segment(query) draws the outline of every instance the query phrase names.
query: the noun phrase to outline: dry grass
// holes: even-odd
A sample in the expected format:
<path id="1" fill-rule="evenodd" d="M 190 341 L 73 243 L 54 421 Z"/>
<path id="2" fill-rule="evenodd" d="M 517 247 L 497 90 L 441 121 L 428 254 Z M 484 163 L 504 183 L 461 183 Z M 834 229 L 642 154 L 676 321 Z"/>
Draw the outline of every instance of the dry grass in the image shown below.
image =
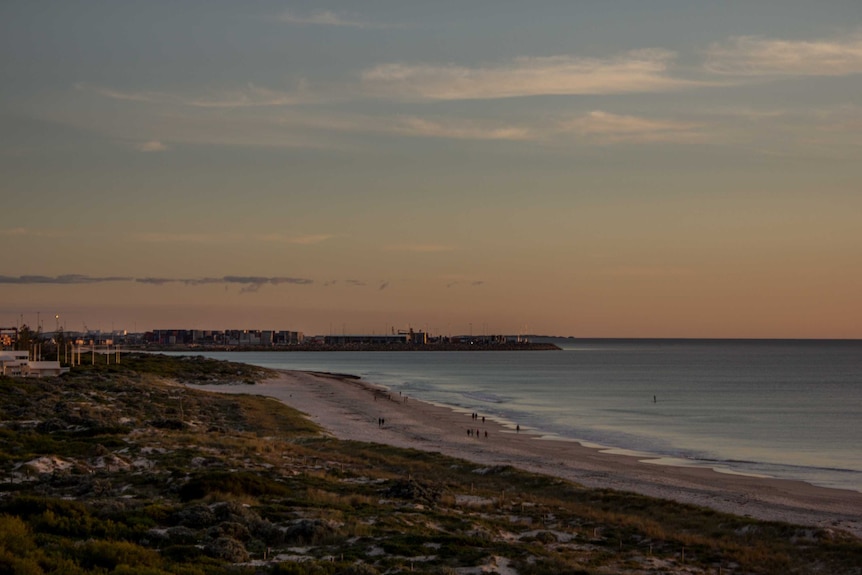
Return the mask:
<path id="1" fill-rule="evenodd" d="M 796 573 L 861 574 L 862 542 L 849 536 L 748 519 L 627 493 L 586 489 L 568 482 L 503 466 L 476 474 L 477 465 L 436 454 L 325 438 L 298 413 L 271 399 L 208 394 L 134 376 L 92 371 L 90 380 L 79 378 L 63 386 L 0 379 L 4 427 L 0 427 L 0 470 L 9 475 L 25 458 L 53 454 L 72 459 L 77 466 L 68 473 L 31 477 L 27 483 L 5 484 L 7 493 L 0 497 L 0 572 L 25 572 L 35 564 L 45 573 L 95 572 L 96 563 L 85 563 L 83 541 L 107 541 L 85 549 L 105 571 L 114 557 L 141 555 L 153 574 L 172 572 L 198 575 L 243 572 L 200 550 L 219 532 L 248 533 L 237 543 L 256 559 L 297 547 L 286 534 L 306 520 L 313 543 L 307 550 L 302 572 L 334 575 L 355 564 L 373 565 L 379 573 L 413 568 L 415 573 L 463 572 L 487 564 L 489 556 L 507 556 L 520 575 L 560 573 L 716 573 Z M 87 467 L 97 454 L 150 459 L 150 469 L 109 472 Z M 53 429 L 66 421 L 82 421 L 91 426 L 86 434 Z M 15 422 L 59 420 L 50 430 Z M 155 538 L 153 529 L 174 530 L 176 541 Z M 291 572 L 292 567 L 272 565 L 256 572 Z M 10 549 L 19 543 L 24 554 L 14 564 Z M 136 428 L 116 424 L 122 416 L 138 422 Z M 226 518 L 207 515 L 228 508 L 233 514 Z M 459 496 L 476 497 L 475 504 L 459 503 Z"/>

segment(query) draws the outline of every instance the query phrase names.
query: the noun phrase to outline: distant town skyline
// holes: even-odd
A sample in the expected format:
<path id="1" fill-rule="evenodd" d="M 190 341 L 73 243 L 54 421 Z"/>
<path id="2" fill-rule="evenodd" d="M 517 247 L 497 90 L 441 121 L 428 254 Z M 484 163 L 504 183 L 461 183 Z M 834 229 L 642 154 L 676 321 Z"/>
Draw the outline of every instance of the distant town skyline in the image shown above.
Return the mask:
<path id="1" fill-rule="evenodd" d="M 56 314 L 69 329 L 276 328 L 319 334 L 417 328 L 436 333 L 534 333 L 581 337 L 862 338 L 862 103 L 862 7 L 857 0 L 725 2 L 678 0 L 598 2 L 440 2 L 160 1 L 128 3 L 71 0 L 62 2 L 2 2 L 0 10 L 0 327 L 41 318 L 52 329 Z"/>

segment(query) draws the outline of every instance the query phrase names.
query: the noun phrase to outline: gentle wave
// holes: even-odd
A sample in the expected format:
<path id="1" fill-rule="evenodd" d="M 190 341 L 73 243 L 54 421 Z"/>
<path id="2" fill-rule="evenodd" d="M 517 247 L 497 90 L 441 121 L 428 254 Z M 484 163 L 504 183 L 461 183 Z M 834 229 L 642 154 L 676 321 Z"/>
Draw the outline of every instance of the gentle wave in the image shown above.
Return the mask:
<path id="1" fill-rule="evenodd" d="M 862 405 L 862 342 L 781 342 L 716 341 L 708 342 L 604 341 L 578 344 L 576 348 L 559 352 L 434 352 L 323 352 L 209 353 L 205 355 L 271 367 L 359 374 L 373 382 L 416 398 L 494 418 L 546 436 L 646 454 L 655 461 L 680 461 L 730 472 L 796 479 L 819 485 L 862 491 L 862 422 L 857 406 Z"/>
<path id="2" fill-rule="evenodd" d="M 462 396 L 468 399 L 473 400 L 479 401 L 485 403 L 493 403 L 500 404 L 506 402 L 505 398 L 491 394 L 484 393 L 468 392 L 462 392 Z"/>

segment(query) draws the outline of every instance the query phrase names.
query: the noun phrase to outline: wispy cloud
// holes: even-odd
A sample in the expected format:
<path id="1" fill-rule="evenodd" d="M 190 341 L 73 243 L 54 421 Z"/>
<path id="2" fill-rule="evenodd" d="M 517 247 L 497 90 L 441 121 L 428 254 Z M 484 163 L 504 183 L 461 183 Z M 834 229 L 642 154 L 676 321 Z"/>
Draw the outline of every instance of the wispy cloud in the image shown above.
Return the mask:
<path id="1" fill-rule="evenodd" d="M 185 99 L 183 102 L 187 105 L 203 108 L 235 108 L 289 106 L 304 103 L 309 101 L 308 89 L 306 81 L 301 80 L 296 90 L 290 91 L 275 90 L 250 83 L 243 89 L 228 91 L 223 91 L 210 96 Z"/>
<path id="2" fill-rule="evenodd" d="M 339 118 L 330 114 L 325 116 L 299 116 L 282 119 L 285 125 L 299 126 L 319 130 L 350 133 L 368 132 L 419 137 L 472 140 L 500 140 L 519 141 L 535 139 L 538 135 L 529 128 L 516 125 L 505 124 L 501 125 L 492 121 L 461 118 L 425 118 L 418 116 L 377 117 L 345 114 Z"/>
<path id="3" fill-rule="evenodd" d="M 535 135 L 527 128 L 512 126 L 493 126 L 481 125 L 475 122 L 460 120 L 433 121 L 415 117 L 402 117 L 396 124 L 395 131 L 406 135 L 428 137 L 476 140 L 507 140 L 520 141 L 533 139 Z"/>
<path id="4" fill-rule="evenodd" d="M 364 287 L 368 285 L 365 281 L 354 279 L 348 279 L 346 280 L 331 280 L 325 281 L 322 285 L 326 287 L 329 287 L 337 285 L 340 283 L 346 286 L 351 287 Z"/>
<path id="5" fill-rule="evenodd" d="M 136 278 L 127 276 L 92 276 L 81 274 L 66 274 L 54 276 L 36 275 L 0 276 L 0 284 L 34 285 L 39 284 L 90 284 L 112 282 L 133 282 L 159 286 L 178 283 L 190 286 L 198 286 L 216 284 L 237 284 L 245 286 L 256 286 L 255 290 L 264 285 L 309 285 L 315 283 L 312 279 L 297 277 L 275 276 L 277 277 L 228 275 L 220 277 L 186 278 L 149 277 Z M 352 283 L 357 280 L 347 280 Z"/>
<path id="6" fill-rule="evenodd" d="M 679 142 L 688 143 L 704 140 L 701 124 L 667 120 L 656 120 L 634 116 L 613 114 L 601 111 L 593 111 L 585 115 L 565 122 L 561 124 L 562 131 L 573 132 L 596 140 L 602 143 L 616 143 L 629 142 L 638 143 L 661 142 Z"/>
<path id="7" fill-rule="evenodd" d="M 85 274 L 41 275 L 32 274 L 15 276 L 0 275 L 0 285 L 83 285 L 109 283 L 133 283 L 138 285 L 159 287 L 173 285 L 178 285 L 191 288 L 205 286 L 222 285 L 226 289 L 230 286 L 238 286 L 240 294 L 257 292 L 265 286 L 312 286 L 329 287 L 337 285 L 359 289 L 364 288 L 379 291 L 387 290 L 391 285 L 389 281 L 370 282 L 354 278 L 340 280 L 334 279 L 319 282 L 309 278 L 290 276 L 227 275 L 221 276 L 183 277 L 148 276 L 142 277 L 120 276 L 93 276 Z M 456 286 L 479 287 L 485 284 L 485 280 L 451 277 L 445 283 L 447 288 Z"/>
<path id="8" fill-rule="evenodd" d="M 138 278 L 133 281 L 144 284 L 157 285 L 163 285 L 183 281 L 173 278 L 147 277 L 142 278 Z"/>
<path id="9" fill-rule="evenodd" d="M 107 98 L 126 101 L 145 103 L 152 103 L 170 101 L 175 101 L 175 98 L 165 93 L 144 91 L 140 92 L 129 92 L 91 84 L 84 82 L 78 82 L 73 85 L 76 90 L 93 92 Z"/>
<path id="10" fill-rule="evenodd" d="M 314 283 L 313 280 L 305 278 L 285 277 L 243 276 L 224 276 L 222 277 L 186 278 L 170 278 L 150 277 L 140 278 L 133 280 L 139 283 L 157 285 L 163 285 L 171 283 L 180 283 L 191 286 L 207 285 L 212 284 L 226 284 L 263 285 L 267 284 L 278 285 L 285 284 L 306 285 Z"/>
<path id="11" fill-rule="evenodd" d="M 494 66 L 472 67 L 453 65 L 420 65 L 393 63 L 379 65 L 363 72 L 361 77 L 367 91 L 379 96 L 409 99 L 454 100 L 505 98 L 544 95 L 588 95 L 670 91 L 700 85 L 696 82 L 669 76 L 669 68 L 675 57 L 673 52 L 660 49 L 645 49 L 625 53 L 615 58 L 588 58 L 571 56 L 525 57 Z"/>
<path id="12" fill-rule="evenodd" d="M 128 92 L 82 82 L 75 83 L 76 90 L 92 92 L 106 98 L 130 102 L 183 106 L 195 108 L 215 109 L 257 108 L 288 106 L 319 100 L 320 96 L 310 96 L 307 81 L 300 79 L 294 89 L 288 91 L 269 88 L 252 83 L 240 88 L 220 90 L 202 95 L 174 94 L 162 92 L 143 91 L 139 92 Z"/>
<path id="13" fill-rule="evenodd" d="M 314 281 L 310 279 L 304 278 L 282 277 L 278 277 L 274 278 L 269 278 L 269 283 L 276 285 L 286 284 L 301 285 L 308 285 L 314 283 Z"/>
<path id="14" fill-rule="evenodd" d="M 725 75 L 748 76 L 790 75 L 803 76 L 842 76 L 862 73 L 862 31 L 849 36 L 830 40 L 798 41 L 774 39 L 755 36 L 744 36 L 732 38 L 725 42 L 711 44 L 707 52 L 706 69 L 712 72 Z"/>
<path id="15" fill-rule="evenodd" d="M 55 230 L 40 230 L 21 227 L 13 228 L 2 230 L 0 230 L 0 237 L 58 237 L 63 235 L 63 233 Z"/>
<path id="16" fill-rule="evenodd" d="M 161 142 L 157 140 L 150 140 L 152 141 L 143 142 L 136 145 L 136 149 L 142 152 L 161 152 L 166 151 L 169 149 L 166 145 Z"/>
<path id="17" fill-rule="evenodd" d="M 118 276 L 96 277 L 79 274 L 67 274 L 65 275 L 52 276 L 34 275 L 8 276 L 0 276 L 0 284 L 14 284 L 23 285 L 46 284 L 90 284 L 110 282 L 125 282 L 134 280 L 130 277 Z"/>
<path id="18" fill-rule="evenodd" d="M 287 10 L 277 16 L 275 20 L 290 24 L 342 27 L 365 29 L 400 28 L 402 26 L 398 24 L 377 22 L 368 21 L 354 15 L 336 12 L 329 10 L 318 10 L 305 15 Z"/>
<path id="19" fill-rule="evenodd" d="M 274 277 L 270 278 L 260 277 L 226 276 L 224 279 L 225 283 L 238 283 L 244 286 L 239 293 L 248 293 L 257 291 L 264 285 L 269 284 L 278 286 L 283 284 L 298 285 L 309 285 L 313 283 L 313 280 L 305 278 L 281 277 Z"/>
<path id="20" fill-rule="evenodd" d="M 224 277 L 186 278 L 161 278 L 157 277 L 139 278 L 134 281 L 139 283 L 162 286 L 173 283 L 179 283 L 189 286 L 196 286 L 218 284 L 228 285 L 237 284 L 241 286 L 239 293 L 241 294 L 258 292 L 264 285 L 272 285 L 276 286 L 284 284 L 297 285 L 309 285 L 315 282 L 308 278 L 285 277 L 243 276 L 222 276 Z"/>

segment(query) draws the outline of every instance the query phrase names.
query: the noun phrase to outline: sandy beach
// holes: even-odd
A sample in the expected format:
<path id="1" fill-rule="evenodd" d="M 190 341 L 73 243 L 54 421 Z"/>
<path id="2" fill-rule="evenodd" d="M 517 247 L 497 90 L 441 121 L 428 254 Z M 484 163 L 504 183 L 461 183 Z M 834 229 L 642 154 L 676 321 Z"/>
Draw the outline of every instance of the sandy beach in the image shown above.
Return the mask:
<path id="1" fill-rule="evenodd" d="M 257 394 L 275 398 L 304 413 L 336 438 L 378 443 L 437 452 L 472 461 L 484 466 L 509 465 L 574 481 L 588 487 L 616 489 L 713 508 L 719 511 L 766 520 L 774 520 L 826 528 L 841 528 L 862 537 L 862 492 L 823 488 L 801 482 L 721 473 L 707 468 L 674 466 L 645 462 L 638 457 L 607 453 L 569 441 L 542 438 L 528 430 L 516 431 L 479 414 L 476 420 L 471 415 L 388 392 L 370 382 L 341 376 L 284 370 L 279 377 L 254 385 L 215 385 L 194 387 L 216 392 Z"/>

